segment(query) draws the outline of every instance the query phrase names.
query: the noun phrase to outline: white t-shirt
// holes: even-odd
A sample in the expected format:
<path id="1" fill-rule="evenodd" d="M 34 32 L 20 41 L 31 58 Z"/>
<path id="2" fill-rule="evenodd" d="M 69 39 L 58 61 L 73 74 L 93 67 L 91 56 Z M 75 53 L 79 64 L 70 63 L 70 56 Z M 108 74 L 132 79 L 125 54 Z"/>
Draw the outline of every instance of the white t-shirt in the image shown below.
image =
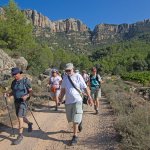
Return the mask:
<path id="1" fill-rule="evenodd" d="M 72 85 L 69 80 L 67 75 L 65 75 L 63 79 L 61 87 L 64 88 L 65 88 L 66 93 L 64 94 L 66 94 L 65 97 L 65 103 L 68 104 L 75 103 L 79 101 L 82 101 L 82 98 L 79 93 Z M 82 92 L 83 90 L 83 89 L 87 88 L 87 86 L 83 78 L 80 74 L 76 73 L 74 73 L 74 74 L 70 76 L 70 77 L 74 84 L 76 88 L 81 90 Z"/>
<path id="2" fill-rule="evenodd" d="M 53 77 L 54 76 L 50 77 L 50 85 L 52 86 L 56 86 L 54 87 L 59 88 L 60 86 L 59 82 L 63 79 L 59 76 Z"/>
<path id="3" fill-rule="evenodd" d="M 82 76 L 85 82 L 87 82 L 89 79 L 89 75 L 85 73 L 82 75 Z"/>

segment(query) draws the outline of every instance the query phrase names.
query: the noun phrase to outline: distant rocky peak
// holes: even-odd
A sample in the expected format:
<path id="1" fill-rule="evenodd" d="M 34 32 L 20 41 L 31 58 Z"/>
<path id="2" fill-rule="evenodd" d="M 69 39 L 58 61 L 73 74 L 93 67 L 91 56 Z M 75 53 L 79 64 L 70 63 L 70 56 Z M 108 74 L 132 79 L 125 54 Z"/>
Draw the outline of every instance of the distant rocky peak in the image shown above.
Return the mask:
<path id="1" fill-rule="evenodd" d="M 52 21 L 47 17 L 43 15 L 35 10 L 31 10 L 29 9 L 27 10 L 23 10 L 23 11 L 27 17 L 29 21 L 30 20 L 33 24 L 35 26 L 41 28 L 49 28 L 51 32 L 62 32 L 77 31 L 81 32 L 88 31 L 88 27 L 79 20 L 72 18 L 66 19 L 64 20 Z"/>

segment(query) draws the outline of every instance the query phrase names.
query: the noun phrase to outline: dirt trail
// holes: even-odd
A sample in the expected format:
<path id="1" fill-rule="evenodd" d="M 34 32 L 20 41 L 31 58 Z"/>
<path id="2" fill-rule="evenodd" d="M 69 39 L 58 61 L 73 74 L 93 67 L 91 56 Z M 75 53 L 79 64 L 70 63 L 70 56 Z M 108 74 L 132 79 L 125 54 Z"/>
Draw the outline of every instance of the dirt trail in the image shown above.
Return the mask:
<path id="1" fill-rule="evenodd" d="M 50 106 L 46 105 L 44 105 L 39 109 L 36 110 L 36 112 L 33 112 L 42 130 L 39 130 L 31 115 L 29 119 L 34 123 L 33 128 L 34 129 L 32 133 L 28 133 L 26 128 L 24 131 L 24 138 L 21 144 L 17 145 L 12 145 L 12 140 L 13 142 L 14 138 L 9 136 L 10 132 L 11 134 L 11 129 L 9 128 L 4 127 L 3 132 L 0 133 L 0 149 L 3 150 L 39 150 L 63 150 L 68 149 L 73 150 L 71 149 L 78 150 L 119 150 L 118 145 L 116 141 L 116 134 L 113 128 L 113 123 L 114 117 L 112 114 L 111 109 L 108 109 L 108 104 L 104 101 L 106 100 L 102 100 L 100 104 L 100 108 L 99 109 L 100 113 L 96 116 L 94 113 L 93 107 L 88 106 L 84 105 L 83 128 L 82 132 L 78 134 L 79 140 L 78 144 L 75 146 L 70 146 L 70 140 L 72 137 L 72 124 L 68 124 L 66 118 L 65 114 L 64 105 L 60 105 L 59 111 L 56 112 L 52 106 L 54 105 L 54 102 L 50 102 Z M 17 133 L 17 126 L 15 126 L 15 133 Z"/>

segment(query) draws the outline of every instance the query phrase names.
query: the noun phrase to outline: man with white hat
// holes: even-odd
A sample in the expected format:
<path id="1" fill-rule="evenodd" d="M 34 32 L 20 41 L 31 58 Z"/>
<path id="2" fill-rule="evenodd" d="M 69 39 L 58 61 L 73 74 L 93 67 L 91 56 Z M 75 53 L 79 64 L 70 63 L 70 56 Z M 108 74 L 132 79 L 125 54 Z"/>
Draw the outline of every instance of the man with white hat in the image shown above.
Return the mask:
<path id="1" fill-rule="evenodd" d="M 91 106 L 92 104 L 92 98 L 91 98 L 89 90 L 83 78 L 79 73 L 75 73 L 74 71 L 74 67 L 72 63 L 67 63 L 65 69 L 66 74 L 63 79 L 62 83 L 60 96 L 59 97 L 61 103 L 64 96 L 65 94 L 65 102 L 66 114 L 68 122 L 73 122 L 73 137 L 71 141 L 71 145 L 73 145 L 77 144 L 77 140 L 78 140 L 77 136 L 77 132 L 78 130 L 81 131 L 82 127 L 80 124 L 82 120 L 83 109 L 82 108 L 82 92 L 80 91 L 85 91 L 89 98 L 88 101 Z"/>

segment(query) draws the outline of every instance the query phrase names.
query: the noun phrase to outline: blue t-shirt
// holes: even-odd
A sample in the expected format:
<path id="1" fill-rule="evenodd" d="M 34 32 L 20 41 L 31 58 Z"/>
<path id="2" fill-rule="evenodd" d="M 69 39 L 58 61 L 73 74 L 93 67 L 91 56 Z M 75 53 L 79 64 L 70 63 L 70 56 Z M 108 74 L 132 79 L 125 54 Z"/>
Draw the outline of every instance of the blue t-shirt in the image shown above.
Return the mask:
<path id="1" fill-rule="evenodd" d="M 22 96 L 27 95 L 29 93 L 28 90 L 30 87 L 31 89 L 31 84 L 29 80 L 27 78 L 23 78 L 20 80 L 14 80 L 11 85 L 12 92 L 14 97 L 15 101 L 19 100 Z"/>

